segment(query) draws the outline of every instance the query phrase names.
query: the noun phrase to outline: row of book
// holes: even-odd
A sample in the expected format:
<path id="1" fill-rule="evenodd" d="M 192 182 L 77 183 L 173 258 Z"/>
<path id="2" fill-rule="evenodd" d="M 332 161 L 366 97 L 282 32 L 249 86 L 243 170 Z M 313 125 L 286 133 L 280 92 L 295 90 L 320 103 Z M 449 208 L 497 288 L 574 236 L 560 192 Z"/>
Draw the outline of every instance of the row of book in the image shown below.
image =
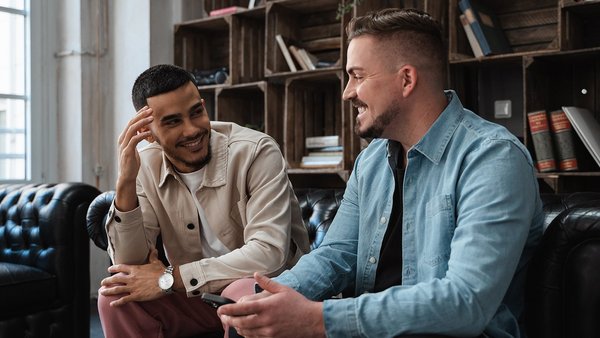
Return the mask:
<path id="1" fill-rule="evenodd" d="M 298 70 L 297 64 L 301 70 L 314 70 L 318 68 L 324 68 L 334 66 L 337 62 L 329 62 L 320 60 L 314 55 L 303 48 L 287 43 L 285 38 L 280 34 L 277 34 L 275 37 L 277 44 L 289 68 L 293 72 L 299 71 Z"/>
<path id="2" fill-rule="evenodd" d="M 463 12 L 459 17 L 472 50 L 475 57 L 481 57 L 496 54 L 511 53 L 511 48 L 502 28 L 499 20 L 495 13 L 486 7 L 478 0 L 461 0 L 459 3 L 459 9 Z"/>
<path id="3" fill-rule="evenodd" d="M 307 155 L 302 157 L 300 167 L 305 168 L 337 168 L 342 166 L 343 160 L 343 147 L 340 142 L 340 137 L 337 135 L 331 135 L 329 136 L 324 136 L 306 137 L 305 142 L 305 147 L 307 150 Z"/>
<path id="4" fill-rule="evenodd" d="M 527 116 L 536 158 L 536 165 L 539 172 L 566 171 L 575 171 L 579 169 L 575 147 L 573 132 L 574 129 L 596 162 L 600 167 L 600 126 L 590 111 L 584 108 L 563 106 L 561 110 L 555 110 L 548 113 L 544 110 L 528 112 Z"/>

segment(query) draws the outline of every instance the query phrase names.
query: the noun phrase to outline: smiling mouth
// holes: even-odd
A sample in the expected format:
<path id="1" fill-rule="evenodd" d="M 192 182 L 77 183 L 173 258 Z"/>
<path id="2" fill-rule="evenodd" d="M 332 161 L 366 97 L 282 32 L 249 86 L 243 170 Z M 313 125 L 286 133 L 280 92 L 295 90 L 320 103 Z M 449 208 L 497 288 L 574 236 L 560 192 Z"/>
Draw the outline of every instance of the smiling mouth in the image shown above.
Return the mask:
<path id="1" fill-rule="evenodd" d="M 200 149 L 201 148 L 203 139 L 207 136 L 207 133 L 203 133 L 190 139 L 180 142 L 179 142 L 178 146 L 183 147 L 187 149 L 192 151 L 196 151 Z"/>

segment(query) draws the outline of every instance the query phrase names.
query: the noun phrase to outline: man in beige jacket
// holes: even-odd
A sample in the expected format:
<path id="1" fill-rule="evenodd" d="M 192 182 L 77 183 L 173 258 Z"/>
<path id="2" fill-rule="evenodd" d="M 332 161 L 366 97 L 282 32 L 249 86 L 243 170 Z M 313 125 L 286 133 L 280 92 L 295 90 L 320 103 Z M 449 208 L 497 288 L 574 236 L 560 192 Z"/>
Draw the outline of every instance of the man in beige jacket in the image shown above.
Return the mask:
<path id="1" fill-rule="evenodd" d="M 236 291 L 225 288 L 234 280 L 251 276 L 255 270 L 273 276 L 292 266 L 302 254 L 308 252 L 308 237 L 302 222 L 299 206 L 287 176 L 286 164 L 275 141 L 268 135 L 231 123 L 210 121 L 201 96 L 190 73 L 173 65 L 153 66 L 141 74 L 133 85 L 132 98 L 137 114 L 131 119 L 119 138 L 119 169 L 115 197 L 106 226 L 109 239 L 108 252 L 114 264 L 108 269 L 113 275 L 103 280 L 99 293 L 98 307 L 105 337 L 154 337 L 187 336 L 220 329 L 221 325 L 215 311 L 196 297 L 204 292 L 221 293 L 236 298 Z M 170 265 L 166 267 L 158 258 L 156 248 L 157 235 L 161 235 L 165 253 Z M 138 152 L 137 145 L 145 139 L 151 143 Z"/>

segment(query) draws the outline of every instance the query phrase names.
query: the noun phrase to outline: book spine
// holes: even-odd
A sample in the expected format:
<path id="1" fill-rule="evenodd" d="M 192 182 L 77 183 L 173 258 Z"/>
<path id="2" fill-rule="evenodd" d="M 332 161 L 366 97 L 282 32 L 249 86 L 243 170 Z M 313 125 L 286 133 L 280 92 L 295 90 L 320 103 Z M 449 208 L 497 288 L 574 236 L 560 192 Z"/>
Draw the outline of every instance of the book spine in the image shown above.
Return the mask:
<path id="1" fill-rule="evenodd" d="M 471 28 L 474 35 L 479 43 L 483 55 L 488 55 L 492 53 L 491 48 L 484 34 L 481 24 L 477 19 L 471 5 L 469 1 L 463 0 L 459 2 L 459 6 L 466 18 Z"/>
<path id="2" fill-rule="evenodd" d="M 296 72 L 297 70 L 291 55 L 283 38 L 279 33 L 275 37 L 277 43 L 288 66 L 292 72 Z"/>
<path id="3" fill-rule="evenodd" d="M 564 111 L 560 110 L 550 112 L 550 125 L 553 133 L 556 149 L 558 160 L 559 169 L 563 171 L 571 171 L 578 170 L 578 164 L 576 156 L 572 129 L 573 129 Z"/>
<path id="4" fill-rule="evenodd" d="M 229 7 L 221 8 L 210 11 L 209 16 L 220 16 L 235 13 L 239 11 L 247 9 L 242 7 L 236 6 L 231 6 Z"/>
<path id="5" fill-rule="evenodd" d="M 302 69 L 303 70 L 309 70 L 309 68 L 305 63 L 301 55 L 299 50 L 296 46 L 292 45 L 291 44 L 288 48 L 292 56 L 294 57 L 298 64 Z"/>
<path id="6" fill-rule="evenodd" d="M 537 162 L 538 170 L 541 172 L 548 172 L 556 170 L 556 164 L 553 153 L 552 141 L 546 111 L 542 110 L 542 111 L 529 112 L 527 115 Z"/>
<path id="7" fill-rule="evenodd" d="M 460 15 L 460 20 L 463 27 L 469 43 L 475 57 L 482 57 L 484 56 L 481 48 L 478 41 L 475 36 L 470 25 L 469 24 L 464 14 Z"/>

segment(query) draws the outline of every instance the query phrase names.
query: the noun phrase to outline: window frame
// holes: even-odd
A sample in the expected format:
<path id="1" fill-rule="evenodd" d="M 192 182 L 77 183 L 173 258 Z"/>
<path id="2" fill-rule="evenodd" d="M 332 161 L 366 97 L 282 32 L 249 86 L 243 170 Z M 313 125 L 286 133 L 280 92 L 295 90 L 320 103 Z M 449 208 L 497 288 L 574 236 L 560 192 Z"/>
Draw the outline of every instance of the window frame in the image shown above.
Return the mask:
<path id="1" fill-rule="evenodd" d="M 1 95 L 4 97 L 11 96 L 11 98 L 25 98 L 26 116 L 25 126 L 26 130 L 25 150 L 26 168 L 24 179 L 9 180 L 0 178 L 0 183 L 39 183 L 51 181 L 57 177 L 56 163 L 57 147 L 51 140 L 56 140 L 56 98 L 57 92 L 52 83 L 56 83 L 56 62 L 53 51 L 56 45 L 55 20 L 57 16 L 55 6 L 44 0 L 25 0 L 24 10 L 2 7 L 4 12 L 24 14 L 25 20 L 25 62 L 26 66 L 25 95 Z"/>

